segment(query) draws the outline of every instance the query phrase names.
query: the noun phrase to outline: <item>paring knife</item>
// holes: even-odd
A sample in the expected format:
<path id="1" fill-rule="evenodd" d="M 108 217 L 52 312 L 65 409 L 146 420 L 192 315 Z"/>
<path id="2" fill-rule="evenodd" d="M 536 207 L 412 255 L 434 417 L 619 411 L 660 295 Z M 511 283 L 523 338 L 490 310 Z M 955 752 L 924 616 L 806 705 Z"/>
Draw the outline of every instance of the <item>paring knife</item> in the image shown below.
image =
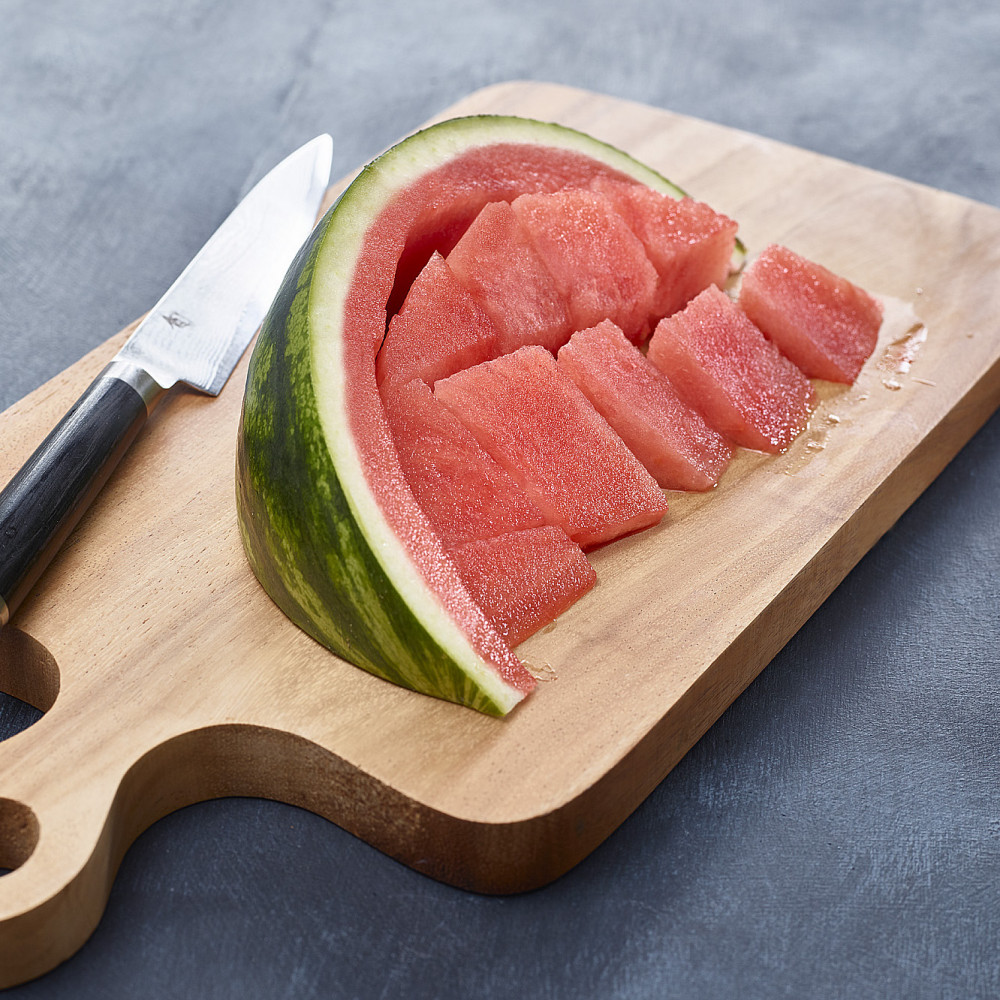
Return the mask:
<path id="1" fill-rule="evenodd" d="M 107 480 L 160 398 L 179 381 L 211 395 L 218 395 L 256 331 L 277 292 L 287 268 L 313 226 L 330 177 L 333 139 L 324 133 L 306 144 L 278 164 L 247 194 L 134 331 L 126 343 L 0 493 L 0 626 L 4 626 Z"/>

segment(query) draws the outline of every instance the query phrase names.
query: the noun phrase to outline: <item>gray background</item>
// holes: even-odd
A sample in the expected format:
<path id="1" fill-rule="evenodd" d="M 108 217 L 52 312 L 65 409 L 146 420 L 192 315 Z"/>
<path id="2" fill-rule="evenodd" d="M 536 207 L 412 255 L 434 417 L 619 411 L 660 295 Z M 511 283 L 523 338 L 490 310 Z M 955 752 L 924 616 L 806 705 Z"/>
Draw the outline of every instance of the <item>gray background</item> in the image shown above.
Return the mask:
<path id="1" fill-rule="evenodd" d="M 606 844 L 555 885 L 520 897 L 492 898 L 466 894 L 414 874 L 316 816 L 268 801 L 226 800 L 184 809 L 147 830 L 126 856 L 100 928 L 73 960 L 12 994 L 27 997 L 824 997 L 991 998 L 1000 995 L 1000 792 L 1000 682 L 997 670 L 1000 418 L 992 420 L 666 780 Z M 432 114 L 480 86 L 517 77 L 570 83 L 717 121 L 1000 205 L 1000 9 L 992 0 L 693 3 L 687 0 L 445 2 L 93 0 L 0 0 L 0 407 L 9 405 L 149 308 L 252 182 L 283 153 L 321 130 L 335 136 L 334 176 L 343 175 Z M 0 732 L 8 736 L 38 713 L 0 697 Z"/>

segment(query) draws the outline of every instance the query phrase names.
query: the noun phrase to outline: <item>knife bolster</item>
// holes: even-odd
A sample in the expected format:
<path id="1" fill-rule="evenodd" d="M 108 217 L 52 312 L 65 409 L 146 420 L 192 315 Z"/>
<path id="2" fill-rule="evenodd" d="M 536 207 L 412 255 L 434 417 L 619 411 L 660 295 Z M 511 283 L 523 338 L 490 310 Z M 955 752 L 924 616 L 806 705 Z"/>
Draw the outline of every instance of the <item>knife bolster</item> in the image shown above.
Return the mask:
<path id="1" fill-rule="evenodd" d="M 147 416 L 151 414 L 158 401 L 166 393 L 166 387 L 162 386 L 143 368 L 128 361 L 114 359 L 98 374 L 98 379 L 114 378 L 120 380 L 133 388 L 143 400 L 147 412 Z"/>

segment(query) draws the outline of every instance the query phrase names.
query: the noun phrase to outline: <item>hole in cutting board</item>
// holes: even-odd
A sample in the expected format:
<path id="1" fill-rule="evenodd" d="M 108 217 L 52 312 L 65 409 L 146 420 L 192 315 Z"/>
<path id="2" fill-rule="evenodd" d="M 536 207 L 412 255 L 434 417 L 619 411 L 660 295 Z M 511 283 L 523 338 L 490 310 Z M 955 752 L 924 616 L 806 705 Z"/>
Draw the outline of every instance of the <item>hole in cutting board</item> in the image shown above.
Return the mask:
<path id="1" fill-rule="evenodd" d="M 15 627 L 8 625 L 0 630 L 0 739 L 6 738 L 28 727 L 54 704 L 60 687 L 59 671 L 55 659 L 45 647 L 31 636 Z"/>
<path id="2" fill-rule="evenodd" d="M 38 842 L 39 834 L 39 823 L 33 811 L 27 806 L 15 800 L 0 798 L 0 875 L 6 874 L 22 865 L 30 856 Z"/>

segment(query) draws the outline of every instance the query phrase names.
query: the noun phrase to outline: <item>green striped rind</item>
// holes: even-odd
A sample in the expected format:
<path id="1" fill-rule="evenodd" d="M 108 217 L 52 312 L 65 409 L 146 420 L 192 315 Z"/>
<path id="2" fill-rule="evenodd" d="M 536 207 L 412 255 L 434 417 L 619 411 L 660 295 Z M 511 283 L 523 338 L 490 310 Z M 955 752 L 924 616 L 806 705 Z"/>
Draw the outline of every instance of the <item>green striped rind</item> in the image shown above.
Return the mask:
<path id="1" fill-rule="evenodd" d="M 373 220 L 397 192 L 471 147 L 502 142 L 532 143 L 579 151 L 667 194 L 684 194 L 662 176 L 617 149 L 569 128 L 513 117 L 477 116 L 447 121 L 411 136 L 365 167 L 317 227 L 296 258 L 263 325 L 251 359 L 238 442 L 237 505 L 243 542 L 252 568 L 270 596 L 292 621 L 343 658 L 389 681 L 492 714 L 503 715 L 524 696 L 485 663 L 416 570 L 405 547 L 388 524 L 366 480 L 348 425 L 345 397 L 343 337 L 345 303 L 362 243 Z"/>
<path id="2" fill-rule="evenodd" d="M 442 656 L 441 646 L 396 592 L 348 502 L 319 421 L 311 374 L 309 304 L 317 254 L 324 233 L 319 229 L 299 256 L 266 320 L 251 360 L 237 450 L 237 503 L 242 537 L 252 568 L 273 600 L 296 624 L 339 655 L 370 672 L 395 683 L 467 705 L 490 714 L 504 714 L 519 697 L 483 689 L 452 657 Z"/>

